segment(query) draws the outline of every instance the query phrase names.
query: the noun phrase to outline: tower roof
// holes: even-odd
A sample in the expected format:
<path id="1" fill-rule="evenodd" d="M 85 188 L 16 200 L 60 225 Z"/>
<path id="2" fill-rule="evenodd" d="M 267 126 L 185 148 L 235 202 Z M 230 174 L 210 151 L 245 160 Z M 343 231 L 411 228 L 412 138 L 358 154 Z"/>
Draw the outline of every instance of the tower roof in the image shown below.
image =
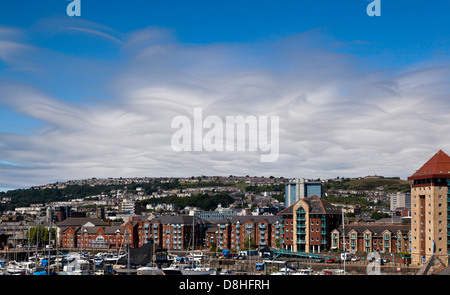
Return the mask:
<path id="1" fill-rule="evenodd" d="M 450 178 L 450 157 L 446 153 L 440 150 L 431 158 L 419 169 L 411 176 L 407 180 L 427 179 L 432 178 Z"/>

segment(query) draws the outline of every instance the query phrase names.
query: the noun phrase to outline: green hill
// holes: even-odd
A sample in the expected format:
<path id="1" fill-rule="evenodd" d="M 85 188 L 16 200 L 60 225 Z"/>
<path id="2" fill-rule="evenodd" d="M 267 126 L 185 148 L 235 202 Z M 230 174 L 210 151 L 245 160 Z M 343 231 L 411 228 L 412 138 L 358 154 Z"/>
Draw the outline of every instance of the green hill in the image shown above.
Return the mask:
<path id="1" fill-rule="evenodd" d="M 376 190 L 381 187 L 388 193 L 401 191 L 402 192 L 410 192 L 411 182 L 406 180 L 402 180 L 397 178 L 390 178 L 368 179 L 360 179 L 352 180 L 344 178 L 340 181 L 331 181 L 324 184 L 325 190 L 341 189 L 352 190 L 369 190 L 371 191 Z"/>

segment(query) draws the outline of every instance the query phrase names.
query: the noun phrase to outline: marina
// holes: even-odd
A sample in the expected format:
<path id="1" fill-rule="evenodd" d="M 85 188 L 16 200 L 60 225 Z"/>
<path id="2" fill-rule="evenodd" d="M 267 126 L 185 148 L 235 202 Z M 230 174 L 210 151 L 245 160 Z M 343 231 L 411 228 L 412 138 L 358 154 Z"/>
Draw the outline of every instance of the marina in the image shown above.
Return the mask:
<path id="1" fill-rule="evenodd" d="M 135 251 L 89 251 L 61 251 L 23 252 L 21 256 L 16 253 L 11 253 L 0 258 L 0 275 L 190 275 L 304 275 L 367 275 L 368 267 L 370 262 L 357 259 L 346 261 L 337 261 L 311 257 L 263 257 L 259 255 L 248 256 L 232 255 L 226 256 L 220 253 L 187 252 L 169 252 L 164 249 L 152 249 L 152 247 L 146 247 L 147 255 L 142 260 L 142 254 Z M 393 263 L 387 263 L 380 266 L 382 274 L 416 274 L 420 268 L 411 266 L 407 267 Z"/>

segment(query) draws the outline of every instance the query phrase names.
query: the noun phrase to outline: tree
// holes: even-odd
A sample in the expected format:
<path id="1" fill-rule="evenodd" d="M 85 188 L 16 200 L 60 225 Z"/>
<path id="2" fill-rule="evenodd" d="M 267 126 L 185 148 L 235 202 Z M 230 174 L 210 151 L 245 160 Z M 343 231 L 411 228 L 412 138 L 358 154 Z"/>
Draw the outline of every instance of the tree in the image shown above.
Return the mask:
<path id="1" fill-rule="evenodd" d="M 49 244 L 49 229 L 42 225 L 37 226 L 39 227 L 31 227 L 27 234 L 27 236 L 30 242 L 30 244 L 35 245 L 36 245 L 37 242 L 39 247 L 43 247 L 48 244 Z M 56 232 L 55 228 L 52 227 L 52 233 L 51 231 L 52 241 L 54 240 L 56 236 Z"/>
<path id="2" fill-rule="evenodd" d="M 217 252 L 217 246 L 216 242 L 212 242 L 210 245 L 210 251 L 213 252 Z"/>
<path id="3" fill-rule="evenodd" d="M 255 248 L 257 247 L 255 239 L 253 237 L 249 236 L 250 237 L 245 238 L 244 243 L 244 249 L 248 249 L 251 248 L 249 249 Z"/>
<path id="4" fill-rule="evenodd" d="M 389 218 L 390 216 L 389 214 L 380 212 L 376 212 L 372 213 L 371 217 L 372 219 L 377 220 L 384 218 Z"/>

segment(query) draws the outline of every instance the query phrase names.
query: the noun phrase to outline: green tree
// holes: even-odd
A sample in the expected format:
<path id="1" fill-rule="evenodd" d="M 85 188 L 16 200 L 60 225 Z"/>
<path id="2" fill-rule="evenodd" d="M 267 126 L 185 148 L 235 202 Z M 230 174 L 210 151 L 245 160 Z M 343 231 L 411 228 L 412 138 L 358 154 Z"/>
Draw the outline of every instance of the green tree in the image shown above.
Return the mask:
<path id="1" fill-rule="evenodd" d="M 249 237 L 245 238 L 244 243 L 244 249 L 253 249 L 257 248 L 256 242 L 254 238 L 250 236 L 250 239 Z"/>
<path id="2" fill-rule="evenodd" d="M 29 231 L 28 232 L 27 237 L 32 245 L 36 245 L 37 241 L 39 247 L 44 247 L 49 244 L 49 230 L 46 226 L 41 225 L 37 227 L 31 227 Z M 54 241 L 56 236 L 56 232 L 55 228 L 52 227 L 51 238 L 52 236 L 52 241 Z"/>
<path id="3" fill-rule="evenodd" d="M 371 217 L 372 219 L 377 220 L 384 218 L 389 218 L 390 216 L 389 214 L 380 212 L 376 212 L 372 213 Z"/>

